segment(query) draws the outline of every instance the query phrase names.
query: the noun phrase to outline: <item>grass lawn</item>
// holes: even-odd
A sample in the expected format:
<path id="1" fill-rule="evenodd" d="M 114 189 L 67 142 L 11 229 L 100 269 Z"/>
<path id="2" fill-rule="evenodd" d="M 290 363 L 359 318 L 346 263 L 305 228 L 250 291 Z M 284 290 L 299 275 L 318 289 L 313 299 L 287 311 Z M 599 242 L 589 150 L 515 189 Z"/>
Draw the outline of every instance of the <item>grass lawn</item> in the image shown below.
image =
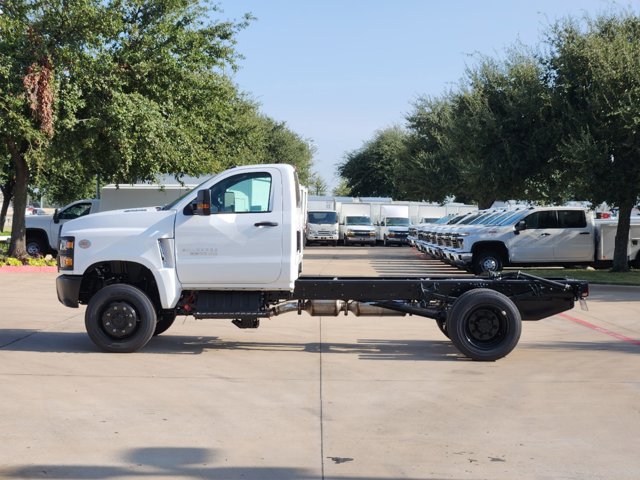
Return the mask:
<path id="1" fill-rule="evenodd" d="M 588 281 L 595 284 L 627 285 L 640 286 L 640 270 L 634 269 L 628 272 L 613 272 L 607 269 L 598 270 L 586 269 L 569 269 L 555 268 L 553 269 L 523 269 L 523 272 L 534 275 L 544 277 L 558 277 L 571 278 Z"/>

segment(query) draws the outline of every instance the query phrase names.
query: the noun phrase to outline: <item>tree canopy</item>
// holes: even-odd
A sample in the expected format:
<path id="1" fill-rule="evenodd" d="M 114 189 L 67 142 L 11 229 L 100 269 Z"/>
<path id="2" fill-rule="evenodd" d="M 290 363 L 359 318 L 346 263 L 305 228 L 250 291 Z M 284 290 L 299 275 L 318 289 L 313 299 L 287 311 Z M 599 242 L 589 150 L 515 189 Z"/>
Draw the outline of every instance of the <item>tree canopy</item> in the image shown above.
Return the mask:
<path id="1" fill-rule="evenodd" d="M 159 174 L 170 173 L 177 177 L 217 172 L 232 165 L 268 161 L 290 162 L 297 165 L 303 178 L 308 175 L 313 155 L 306 142 L 285 126 L 260 115 L 257 105 L 241 93 L 225 73 L 236 68 L 235 36 L 251 21 L 248 15 L 239 22 L 216 20 L 217 7 L 199 0 L 5 0 L 0 22 L 0 159 L 10 160 L 15 177 L 13 194 L 14 212 L 10 255 L 24 256 L 24 212 L 29 185 L 36 185 L 56 200 L 65 201 L 85 195 L 97 176 L 104 182 L 127 183 L 156 179 Z"/>

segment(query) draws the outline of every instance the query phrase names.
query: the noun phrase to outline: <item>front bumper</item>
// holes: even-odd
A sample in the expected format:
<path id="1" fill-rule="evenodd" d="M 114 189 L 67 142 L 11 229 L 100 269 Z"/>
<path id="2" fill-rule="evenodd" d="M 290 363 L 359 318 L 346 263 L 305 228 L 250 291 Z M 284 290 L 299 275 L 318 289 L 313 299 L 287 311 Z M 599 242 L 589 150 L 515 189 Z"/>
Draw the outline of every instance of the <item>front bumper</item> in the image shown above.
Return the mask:
<path id="1" fill-rule="evenodd" d="M 466 267 L 471 265 L 473 258 L 473 254 L 470 252 L 463 252 L 450 249 L 442 249 L 442 259 L 446 262 L 459 267 Z"/>
<path id="2" fill-rule="evenodd" d="M 65 306 L 73 308 L 78 308 L 79 304 L 78 302 L 80 289 L 82 281 L 82 276 L 74 275 L 61 275 L 56 278 L 56 288 L 59 301 Z"/>
<path id="3" fill-rule="evenodd" d="M 326 235 L 322 234 L 307 234 L 307 237 L 306 237 L 308 241 L 337 241 L 338 239 L 338 234 L 330 234 Z"/>

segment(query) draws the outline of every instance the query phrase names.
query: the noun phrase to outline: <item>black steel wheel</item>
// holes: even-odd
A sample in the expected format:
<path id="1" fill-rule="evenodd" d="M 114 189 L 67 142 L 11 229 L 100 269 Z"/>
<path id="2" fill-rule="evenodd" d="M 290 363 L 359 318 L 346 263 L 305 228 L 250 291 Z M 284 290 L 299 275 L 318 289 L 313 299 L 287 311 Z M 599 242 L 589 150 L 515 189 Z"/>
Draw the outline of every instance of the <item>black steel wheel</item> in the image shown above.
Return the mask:
<path id="1" fill-rule="evenodd" d="M 156 328 L 157 319 L 154 305 L 145 293 L 132 285 L 124 284 L 114 284 L 103 288 L 94 295 L 89 302 L 85 314 L 85 327 L 90 338 L 97 346 L 106 351 L 113 352 L 133 352 L 143 347 L 152 337 Z"/>
<path id="2" fill-rule="evenodd" d="M 446 324 L 446 330 L 449 337 L 461 353 L 474 360 L 483 361 L 493 361 L 503 357 L 510 353 L 518 343 L 521 333 L 521 315 L 514 303 L 506 296 L 493 290 L 480 288 L 466 292 L 457 299 L 449 312 Z"/>
<path id="3" fill-rule="evenodd" d="M 155 330 L 153 335 L 156 336 L 161 334 L 167 331 L 173 324 L 176 318 L 176 314 L 175 310 L 163 310 L 157 313 L 157 322 Z"/>

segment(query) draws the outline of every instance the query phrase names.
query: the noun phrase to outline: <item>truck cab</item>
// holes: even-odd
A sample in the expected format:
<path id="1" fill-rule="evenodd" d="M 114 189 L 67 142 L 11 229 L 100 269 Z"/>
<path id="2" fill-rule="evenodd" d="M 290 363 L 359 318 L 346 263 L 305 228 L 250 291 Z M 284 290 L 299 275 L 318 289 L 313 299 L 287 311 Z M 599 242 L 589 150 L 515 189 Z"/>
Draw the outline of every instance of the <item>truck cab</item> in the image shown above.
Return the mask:
<path id="1" fill-rule="evenodd" d="M 339 238 L 339 228 L 338 213 L 335 211 L 311 210 L 307 212 L 305 236 L 305 243 L 308 245 L 314 242 L 325 243 L 336 246 Z"/>
<path id="2" fill-rule="evenodd" d="M 378 235 L 378 239 L 383 241 L 384 246 L 394 245 L 403 245 L 408 243 L 407 236 L 408 238 L 410 223 L 409 218 L 405 217 L 383 217 L 379 223 Z"/>
<path id="3" fill-rule="evenodd" d="M 83 199 L 71 203 L 55 211 L 53 215 L 30 215 L 25 217 L 26 237 L 26 249 L 28 254 L 35 257 L 52 252 L 56 252 L 58 248 L 59 231 L 64 224 L 70 220 L 78 218 L 98 211 L 100 201 L 96 199 Z"/>
<path id="4" fill-rule="evenodd" d="M 343 221 L 340 225 L 340 231 L 342 235 L 344 245 L 346 246 L 358 243 L 362 245 L 367 244 L 374 246 L 376 243 L 376 231 L 374 226 L 370 217 L 365 215 L 345 215 Z"/>

